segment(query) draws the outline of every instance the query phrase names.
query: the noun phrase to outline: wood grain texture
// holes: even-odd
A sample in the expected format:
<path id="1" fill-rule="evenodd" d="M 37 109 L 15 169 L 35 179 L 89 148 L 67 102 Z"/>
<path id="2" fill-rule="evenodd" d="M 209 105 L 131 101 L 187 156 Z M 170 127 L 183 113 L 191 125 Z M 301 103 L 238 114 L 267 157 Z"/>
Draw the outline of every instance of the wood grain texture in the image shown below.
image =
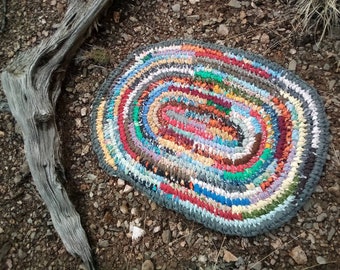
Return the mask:
<path id="1" fill-rule="evenodd" d="M 55 119 L 55 106 L 61 90 L 61 84 L 68 64 L 75 52 L 85 39 L 91 27 L 98 16 L 107 6 L 112 1 L 108 0 L 95 0 L 89 1 L 71 0 L 60 26 L 53 35 L 42 41 L 39 45 L 20 54 L 1 74 L 1 79 L 11 112 L 20 126 L 23 133 L 24 146 L 26 156 L 35 185 L 47 207 L 49 211 L 55 228 L 60 236 L 67 251 L 73 255 L 78 255 L 89 269 L 94 269 L 91 249 L 84 230 L 81 224 L 79 215 L 70 200 L 62 184 L 66 181 L 63 165 L 60 160 L 60 142 Z"/>

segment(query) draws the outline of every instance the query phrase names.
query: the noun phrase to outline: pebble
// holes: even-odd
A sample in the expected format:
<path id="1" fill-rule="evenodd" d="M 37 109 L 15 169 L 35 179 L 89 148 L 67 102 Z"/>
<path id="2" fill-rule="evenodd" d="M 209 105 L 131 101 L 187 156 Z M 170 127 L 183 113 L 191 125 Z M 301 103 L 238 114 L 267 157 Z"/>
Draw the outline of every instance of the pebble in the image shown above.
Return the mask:
<path id="1" fill-rule="evenodd" d="M 153 233 L 156 233 L 160 231 L 161 229 L 161 227 L 160 226 L 156 226 L 153 230 Z"/>
<path id="2" fill-rule="evenodd" d="M 151 210 L 153 211 L 157 209 L 157 204 L 155 202 L 151 202 Z"/>
<path id="3" fill-rule="evenodd" d="M 292 55 L 296 54 L 297 50 L 293 48 L 292 47 L 289 51 L 291 55 L 292 53 Z"/>
<path id="4" fill-rule="evenodd" d="M 327 70 L 326 71 L 330 70 L 330 66 L 327 62 L 323 67 L 323 70 Z"/>
<path id="5" fill-rule="evenodd" d="M 137 208 L 135 207 L 134 206 L 131 210 L 131 215 L 136 216 L 138 216 L 139 212 Z"/>
<path id="6" fill-rule="evenodd" d="M 236 0 L 231 0 L 228 4 L 228 6 L 235 8 L 241 8 L 241 4 L 240 1 Z"/>
<path id="7" fill-rule="evenodd" d="M 194 5 L 195 4 L 200 2 L 200 0 L 189 0 L 189 3 Z"/>
<path id="8" fill-rule="evenodd" d="M 291 250 L 289 254 L 292 258 L 297 264 L 302 265 L 307 263 L 307 258 L 306 254 L 302 248 L 300 247 L 302 246 L 296 246 Z"/>
<path id="9" fill-rule="evenodd" d="M 327 214 L 326 213 L 322 213 L 318 215 L 316 219 L 317 222 L 322 222 L 327 218 Z"/>
<path id="10" fill-rule="evenodd" d="M 20 259 L 24 259 L 27 255 L 22 249 L 19 249 L 18 252 L 18 258 Z"/>
<path id="11" fill-rule="evenodd" d="M 228 250 L 224 250 L 223 260 L 228 263 L 230 262 L 234 262 L 238 260 L 238 258 L 233 254 L 229 251 Z"/>
<path id="12" fill-rule="evenodd" d="M 125 214 L 129 213 L 128 206 L 127 207 L 127 202 L 125 201 L 123 201 L 121 206 L 120 207 L 120 211 L 124 214 Z"/>
<path id="13" fill-rule="evenodd" d="M 123 187 L 125 185 L 125 181 L 119 178 L 117 181 L 117 186 L 119 187 Z"/>
<path id="14" fill-rule="evenodd" d="M 173 12 L 178 13 L 180 12 L 181 7 L 179 3 L 175 3 L 177 4 L 172 5 L 172 7 L 171 7 L 173 11 Z"/>
<path id="15" fill-rule="evenodd" d="M 199 255 L 198 257 L 198 261 L 202 263 L 206 263 L 208 259 L 206 255 Z"/>
<path id="16" fill-rule="evenodd" d="M 189 22 L 194 22 L 199 20 L 200 19 L 200 15 L 188 15 L 187 17 L 186 15 L 186 20 Z"/>
<path id="17" fill-rule="evenodd" d="M 339 40 L 335 42 L 334 45 L 335 50 L 340 53 L 340 40 Z"/>
<path id="18" fill-rule="evenodd" d="M 15 184 L 19 184 L 21 182 L 22 178 L 20 174 L 17 174 L 14 178 L 13 180 Z"/>
<path id="19" fill-rule="evenodd" d="M 270 38 L 268 34 L 264 33 L 261 35 L 260 42 L 263 44 L 269 44 L 270 40 Z"/>
<path id="20" fill-rule="evenodd" d="M 98 243 L 99 247 L 106 248 L 109 246 L 109 241 L 107 240 L 99 239 Z"/>
<path id="21" fill-rule="evenodd" d="M 89 173 L 88 175 L 87 173 L 87 179 L 91 181 L 93 181 L 97 179 L 97 176 L 93 174 Z"/>
<path id="22" fill-rule="evenodd" d="M 135 241 L 139 240 L 141 237 L 145 235 L 145 231 L 141 228 L 137 226 L 133 225 L 130 225 L 130 231 L 132 234 L 132 240 Z"/>
<path id="23" fill-rule="evenodd" d="M 259 262 L 252 263 L 249 265 L 249 269 L 254 270 L 261 270 L 262 268 L 262 263 L 261 261 L 257 261 Z"/>
<path id="24" fill-rule="evenodd" d="M 164 230 L 161 237 L 162 237 L 162 239 L 163 243 L 167 244 L 171 242 L 170 241 L 171 234 L 170 230 Z"/>
<path id="25" fill-rule="evenodd" d="M 80 112 L 81 116 L 84 116 L 82 117 L 86 116 L 87 112 L 87 108 L 85 107 L 83 107 Z"/>
<path id="26" fill-rule="evenodd" d="M 329 90 L 333 90 L 334 86 L 335 86 L 336 80 L 329 80 L 328 83 Z"/>
<path id="27" fill-rule="evenodd" d="M 339 184 L 336 182 L 333 186 L 328 189 L 328 191 L 337 197 L 340 197 L 340 191 Z"/>
<path id="28" fill-rule="evenodd" d="M 245 264 L 244 260 L 241 256 L 239 257 L 238 258 L 236 262 L 235 261 L 235 266 L 238 267 L 243 266 Z"/>
<path id="29" fill-rule="evenodd" d="M 336 231 L 334 227 L 331 227 L 331 228 L 328 233 L 327 240 L 330 241 L 331 241 Z"/>
<path id="30" fill-rule="evenodd" d="M 222 36 L 227 36 L 229 33 L 229 28 L 224 24 L 220 24 L 217 30 L 217 33 Z"/>
<path id="31" fill-rule="evenodd" d="M 143 262 L 142 266 L 142 270 L 154 270 L 154 266 L 151 260 L 147 260 Z"/>
<path id="32" fill-rule="evenodd" d="M 289 64 L 288 69 L 292 71 L 295 71 L 296 69 L 297 64 L 296 59 L 295 61 L 294 59 L 290 61 Z"/>
<path id="33" fill-rule="evenodd" d="M 133 189 L 133 187 L 129 185 L 125 185 L 125 187 L 123 191 L 123 193 L 128 193 L 132 191 Z"/>
<path id="34" fill-rule="evenodd" d="M 317 263 L 320 264 L 326 264 L 327 262 L 327 261 L 324 257 L 320 256 L 317 256 L 316 259 Z"/>
<path id="35" fill-rule="evenodd" d="M 5 132 L 4 131 L 0 131 L 0 137 L 4 137 L 5 136 Z"/>

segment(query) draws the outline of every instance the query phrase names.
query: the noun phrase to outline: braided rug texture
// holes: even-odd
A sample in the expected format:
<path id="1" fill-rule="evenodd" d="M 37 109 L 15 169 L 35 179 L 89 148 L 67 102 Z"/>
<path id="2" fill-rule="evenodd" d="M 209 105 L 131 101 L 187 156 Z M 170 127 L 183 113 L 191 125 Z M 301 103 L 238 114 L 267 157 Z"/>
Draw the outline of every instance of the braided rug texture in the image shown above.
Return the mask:
<path id="1" fill-rule="evenodd" d="M 295 75 L 276 64 L 252 53 L 197 41 L 174 40 L 159 43 L 139 49 L 131 54 L 108 78 L 102 86 L 94 103 L 92 113 L 92 137 L 94 150 L 99 157 L 100 165 L 110 174 L 128 181 L 156 202 L 210 228 L 229 235 L 252 236 L 277 228 L 293 217 L 311 195 L 322 172 L 328 149 L 328 124 L 321 99 L 316 91 Z"/>

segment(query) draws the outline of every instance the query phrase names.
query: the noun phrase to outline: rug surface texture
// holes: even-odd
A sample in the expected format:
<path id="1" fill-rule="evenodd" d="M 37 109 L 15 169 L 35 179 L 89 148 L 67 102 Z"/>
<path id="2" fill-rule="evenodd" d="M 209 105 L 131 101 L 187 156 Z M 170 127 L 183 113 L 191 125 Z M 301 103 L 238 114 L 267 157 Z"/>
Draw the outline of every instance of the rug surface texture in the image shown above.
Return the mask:
<path id="1" fill-rule="evenodd" d="M 172 40 L 141 48 L 130 54 L 103 84 L 93 105 L 92 116 L 92 134 L 93 148 L 99 158 L 100 164 L 110 175 L 121 178 L 129 182 L 156 202 L 210 228 L 229 235 L 252 236 L 277 228 L 293 217 L 311 195 L 321 175 L 328 150 L 328 126 L 323 104 L 317 92 L 297 76 L 278 65 L 252 53 L 198 41 Z"/>

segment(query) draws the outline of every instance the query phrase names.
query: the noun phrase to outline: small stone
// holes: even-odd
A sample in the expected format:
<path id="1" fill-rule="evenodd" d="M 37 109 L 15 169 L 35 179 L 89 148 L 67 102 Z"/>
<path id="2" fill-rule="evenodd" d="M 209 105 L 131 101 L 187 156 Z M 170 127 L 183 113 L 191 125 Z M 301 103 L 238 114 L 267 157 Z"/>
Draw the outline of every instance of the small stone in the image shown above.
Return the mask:
<path id="1" fill-rule="evenodd" d="M 228 6 L 235 8 L 241 8 L 241 4 L 240 1 L 236 0 L 231 0 L 228 4 Z"/>
<path id="2" fill-rule="evenodd" d="M 51 5 L 54 6 L 55 6 L 57 1 L 55 0 L 51 0 Z"/>
<path id="3" fill-rule="evenodd" d="M 307 258 L 306 254 L 302 248 L 300 247 L 302 246 L 296 246 L 291 250 L 289 254 L 292 258 L 297 264 L 302 265 L 307 263 Z"/>
<path id="4" fill-rule="evenodd" d="M 198 257 L 198 261 L 202 263 L 206 263 L 208 259 L 207 256 L 203 255 L 199 255 Z"/>
<path id="5" fill-rule="evenodd" d="M 238 258 L 233 254 L 229 251 L 228 250 L 224 250 L 223 260 L 228 263 L 230 262 L 234 262 L 238 260 Z"/>
<path id="6" fill-rule="evenodd" d="M 220 24 L 217 30 L 217 33 L 222 36 L 227 36 L 229 33 L 229 28 L 224 24 Z"/>
<path id="7" fill-rule="evenodd" d="M 162 239 L 163 243 L 167 244 L 171 242 L 170 241 L 171 234 L 170 230 L 164 230 L 161 237 L 162 237 Z"/>
<path id="8" fill-rule="evenodd" d="M 143 262 L 142 266 L 142 270 L 154 270 L 154 266 L 151 260 L 147 260 Z"/>
<path id="9" fill-rule="evenodd" d="M 136 216 L 140 213 L 139 212 L 137 208 L 135 207 L 134 206 L 131 210 L 131 215 Z"/>
<path id="10" fill-rule="evenodd" d="M 239 257 L 238 258 L 236 262 L 235 261 L 235 266 L 238 267 L 243 266 L 245 264 L 244 260 L 241 256 Z"/>
<path id="11" fill-rule="evenodd" d="M 194 5 L 195 4 L 201 1 L 199 0 L 189 0 L 189 3 Z"/>
<path id="12" fill-rule="evenodd" d="M 128 208 L 127 203 L 126 201 L 123 201 L 121 207 L 120 205 L 120 210 L 123 214 L 127 214 L 129 212 Z"/>
<path id="13" fill-rule="evenodd" d="M 26 253 L 21 249 L 19 249 L 18 252 L 18 258 L 20 259 L 24 259 L 26 257 Z"/>
<path id="14" fill-rule="evenodd" d="M 4 131 L 0 131 L 0 137 L 4 137 L 5 136 L 5 132 Z"/>
<path id="15" fill-rule="evenodd" d="M 132 40 L 132 36 L 126 33 L 121 33 L 121 35 L 126 42 Z"/>
<path id="16" fill-rule="evenodd" d="M 123 193 L 128 193 L 132 191 L 133 189 L 133 187 L 129 185 L 125 185 L 125 187 L 123 191 Z"/>
<path id="17" fill-rule="evenodd" d="M 161 229 L 161 227 L 160 226 L 156 226 L 153 230 L 153 233 L 156 233 L 160 231 Z"/>
<path id="18" fill-rule="evenodd" d="M 329 90 L 333 90 L 334 87 L 336 83 L 336 80 L 329 80 L 328 83 Z"/>
<path id="19" fill-rule="evenodd" d="M 195 22 L 199 20 L 200 19 L 200 15 L 190 15 L 186 16 L 187 23 L 188 22 Z"/>
<path id="20" fill-rule="evenodd" d="M 155 202 L 151 202 L 151 210 L 153 211 L 157 209 L 157 204 Z"/>
<path id="21" fill-rule="evenodd" d="M 240 11 L 240 17 L 239 15 L 240 19 L 241 20 L 242 20 L 246 18 L 247 16 L 246 12 L 243 10 Z"/>
<path id="22" fill-rule="evenodd" d="M 12 269 L 13 265 L 12 260 L 11 259 L 7 259 L 5 265 L 4 269 Z"/>
<path id="23" fill-rule="evenodd" d="M 98 242 L 98 246 L 103 248 L 107 248 L 109 245 L 109 241 L 107 240 L 100 239 Z"/>
<path id="24" fill-rule="evenodd" d="M 316 259 L 317 263 L 322 265 L 327 263 L 327 261 L 324 257 L 320 256 L 317 256 Z"/>
<path id="25" fill-rule="evenodd" d="M 340 53 L 340 40 L 338 40 L 334 43 L 334 47 L 336 51 Z"/>
<path id="26" fill-rule="evenodd" d="M 249 269 L 254 270 L 261 270 L 262 268 L 262 262 L 260 261 L 253 263 L 249 265 Z"/>
<path id="27" fill-rule="evenodd" d="M 4 231 L 2 227 L 0 227 L 0 233 L 1 235 Z"/>
<path id="28" fill-rule="evenodd" d="M 322 213 L 318 215 L 316 219 L 317 222 L 322 222 L 327 218 L 327 214 L 326 213 Z"/>
<path id="29" fill-rule="evenodd" d="M 145 231 L 141 228 L 134 225 L 130 225 L 130 231 L 132 234 L 132 240 L 134 241 L 138 241 L 141 237 L 145 235 Z"/>
<path id="30" fill-rule="evenodd" d="M 270 40 L 270 38 L 268 34 L 264 33 L 261 35 L 260 42 L 263 44 L 269 44 Z"/>
<path id="31" fill-rule="evenodd" d="M 334 227 L 331 227 L 331 228 L 328 233 L 327 240 L 330 241 L 331 241 L 336 231 Z"/>
<path id="32" fill-rule="evenodd" d="M 178 13 L 180 12 L 181 7 L 179 3 L 175 3 L 177 4 L 172 5 L 172 7 L 171 7 L 173 11 L 173 12 Z"/>
<path id="33" fill-rule="evenodd" d="M 80 112 L 82 117 L 86 116 L 87 112 L 87 108 L 85 107 L 83 107 Z"/>
<path id="34" fill-rule="evenodd" d="M 330 66 L 327 62 L 323 67 L 323 70 L 327 70 L 326 71 L 330 70 Z"/>
<path id="35" fill-rule="evenodd" d="M 130 21 L 135 23 L 139 21 L 138 20 L 136 17 L 132 16 L 130 17 L 129 18 Z"/>
<path id="36" fill-rule="evenodd" d="M 340 188 L 338 183 L 336 182 L 332 187 L 328 188 L 328 191 L 337 197 L 340 197 Z"/>
<path id="37" fill-rule="evenodd" d="M 91 181 L 93 181 L 97 179 L 97 176 L 93 174 L 89 173 L 88 175 L 87 173 L 87 179 Z"/>
<path id="38" fill-rule="evenodd" d="M 15 184 L 19 184 L 21 182 L 22 178 L 20 174 L 17 174 L 14 178 L 13 180 Z"/>
<path id="39" fill-rule="evenodd" d="M 117 186 L 119 187 L 123 187 L 125 185 L 125 181 L 119 178 L 118 178 L 117 182 Z"/>
<path id="40" fill-rule="evenodd" d="M 290 61 L 288 68 L 289 70 L 294 71 L 296 70 L 297 63 L 296 60 L 294 60 L 294 59 Z"/>
<path id="41" fill-rule="evenodd" d="M 294 55 L 294 53 L 295 55 L 297 51 L 295 50 L 297 49 L 292 48 L 289 50 L 290 54 Z"/>
<path id="42" fill-rule="evenodd" d="M 47 37 L 49 34 L 49 32 L 45 30 L 43 30 L 42 33 L 43 36 Z"/>

